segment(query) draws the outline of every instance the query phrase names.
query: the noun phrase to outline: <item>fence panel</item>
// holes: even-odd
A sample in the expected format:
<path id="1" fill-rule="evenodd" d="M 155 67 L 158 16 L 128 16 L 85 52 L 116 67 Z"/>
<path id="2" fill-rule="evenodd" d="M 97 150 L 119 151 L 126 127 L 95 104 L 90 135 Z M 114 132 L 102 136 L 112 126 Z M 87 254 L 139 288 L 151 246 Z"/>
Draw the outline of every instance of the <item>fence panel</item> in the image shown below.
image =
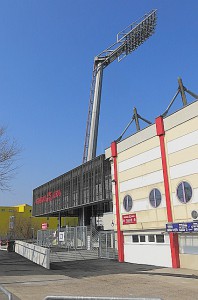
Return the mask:
<path id="1" fill-rule="evenodd" d="M 114 259 L 116 258 L 115 243 L 115 235 L 114 231 L 101 231 L 99 235 L 99 257 L 101 258 Z"/>

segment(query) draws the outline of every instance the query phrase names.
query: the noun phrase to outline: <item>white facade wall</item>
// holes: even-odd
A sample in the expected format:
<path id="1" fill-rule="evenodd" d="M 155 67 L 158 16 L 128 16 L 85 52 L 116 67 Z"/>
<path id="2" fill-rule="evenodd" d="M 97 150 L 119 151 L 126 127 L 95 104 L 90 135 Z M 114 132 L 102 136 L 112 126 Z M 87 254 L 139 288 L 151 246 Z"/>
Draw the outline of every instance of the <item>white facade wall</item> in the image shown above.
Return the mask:
<path id="1" fill-rule="evenodd" d="M 162 182 L 163 180 L 163 174 L 162 170 L 161 170 L 154 172 L 141 176 L 135 178 L 130 180 L 125 181 L 120 183 L 120 192 L 124 192 L 129 191 L 133 189 L 136 189 Z"/>
<path id="2" fill-rule="evenodd" d="M 124 258 L 125 262 L 141 264 L 145 264 L 166 267 L 171 267 L 172 265 L 170 246 L 169 237 L 167 234 L 165 237 L 165 243 L 149 243 L 147 239 L 145 243 L 132 243 L 132 237 L 133 236 L 128 233 L 124 237 Z M 143 232 L 140 234 L 144 234 L 147 235 L 147 232 Z M 137 234 L 135 233 L 133 232 L 133 234 Z M 158 232 L 159 234 L 162 232 Z"/>

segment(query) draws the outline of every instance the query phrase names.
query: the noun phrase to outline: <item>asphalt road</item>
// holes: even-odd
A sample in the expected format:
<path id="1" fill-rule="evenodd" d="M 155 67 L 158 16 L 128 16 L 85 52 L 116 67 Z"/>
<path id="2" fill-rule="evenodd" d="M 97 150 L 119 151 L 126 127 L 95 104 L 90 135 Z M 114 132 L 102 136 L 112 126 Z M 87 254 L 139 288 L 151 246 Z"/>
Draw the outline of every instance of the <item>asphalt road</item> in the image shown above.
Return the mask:
<path id="1" fill-rule="evenodd" d="M 0 251 L 0 284 L 14 295 L 14 299 L 27 300 L 42 300 L 45 296 L 54 295 L 70 296 L 117 297 L 141 297 L 160 298 L 164 300 L 169 300 L 198 299 L 198 271 L 194 271 L 183 269 L 175 269 L 125 263 L 119 263 L 116 261 L 102 259 L 83 261 L 53 263 L 50 270 L 45 269 L 12 252 Z"/>

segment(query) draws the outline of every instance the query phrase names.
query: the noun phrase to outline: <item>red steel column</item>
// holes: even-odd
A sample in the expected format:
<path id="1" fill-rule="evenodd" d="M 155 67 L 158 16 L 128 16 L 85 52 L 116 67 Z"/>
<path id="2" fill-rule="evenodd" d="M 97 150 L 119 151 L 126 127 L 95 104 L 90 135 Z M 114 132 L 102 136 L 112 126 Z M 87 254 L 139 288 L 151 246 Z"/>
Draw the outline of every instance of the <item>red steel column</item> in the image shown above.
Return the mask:
<path id="1" fill-rule="evenodd" d="M 119 262 L 124 262 L 124 240 L 123 233 L 120 228 L 120 216 L 119 201 L 118 182 L 117 162 L 117 145 L 116 141 L 115 141 L 111 143 L 111 154 L 113 158 L 114 171 L 115 189 L 116 208 L 117 229 L 118 248 L 118 258 Z"/>
<path id="2" fill-rule="evenodd" d="M 164 138 L 165 134 L 163 118 L 164 117 L 160 116 L 155 120 L 157 135 L 159 136 L 161 153 L 162 165 L 164 182 L 165 192 L 167 215 L 168 222 L 173 222 L 172 212 L 170 195 L 169 182 L 167 165 L 166 156 L 165 143 Z M 175 268 L 179 268 L 180 266 L 179 255 L 179 251 L 178 234 L 174 233 L 170 233 L 169 235 L 170 239 L 171 255 L 172 259 L 172 267 Z"/>

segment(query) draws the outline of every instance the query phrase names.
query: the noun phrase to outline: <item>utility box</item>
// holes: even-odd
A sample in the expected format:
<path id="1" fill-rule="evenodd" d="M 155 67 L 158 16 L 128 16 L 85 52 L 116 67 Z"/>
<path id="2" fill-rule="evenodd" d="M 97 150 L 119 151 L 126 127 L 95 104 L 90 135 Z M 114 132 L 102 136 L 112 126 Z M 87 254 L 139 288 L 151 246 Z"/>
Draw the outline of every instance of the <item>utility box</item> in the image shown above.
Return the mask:
<path id="1" fill-rule="evenodd" d="M 7 252 L 14 252 L 15 250 L 15 241 L 11 240 L 13 241 L 7 241 Z"/>

